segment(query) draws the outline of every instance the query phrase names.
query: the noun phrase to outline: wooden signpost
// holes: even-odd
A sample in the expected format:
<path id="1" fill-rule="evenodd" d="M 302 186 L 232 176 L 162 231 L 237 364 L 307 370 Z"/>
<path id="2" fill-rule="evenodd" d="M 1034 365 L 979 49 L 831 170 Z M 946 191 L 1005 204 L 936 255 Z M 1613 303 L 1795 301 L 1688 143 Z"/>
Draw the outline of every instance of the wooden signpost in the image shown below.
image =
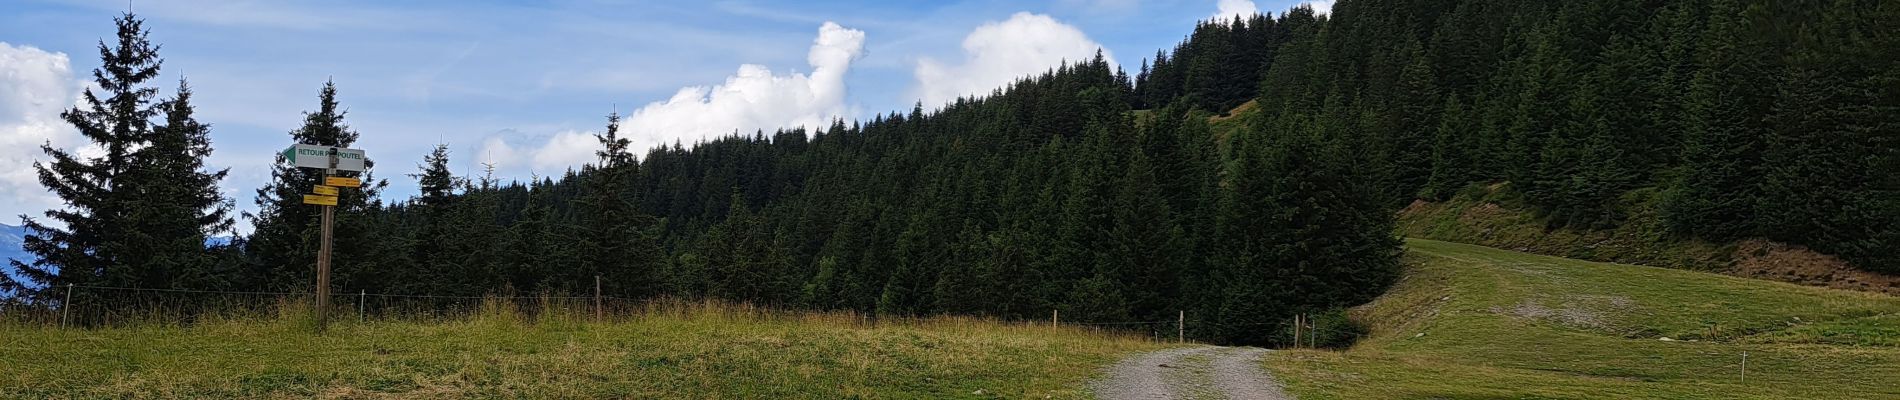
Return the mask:
<path id="1" fill-rule="evenodd" d="M 338 198 L 332 195 L 307 195 L 303 195 L 303 203 L 307 204 L 325 206 L 336 206 Z"/>
<path id="2" fill-rule="evenodd" d="M 324 331 L 327 327 L 330 286 L 329 277 L 333 239 L 334 208 L 338 203 L 339 187 L 360 187 L 360 180 L 353 178 L 332 176 L 338 171 L 362 172 L 366 169 L 367 159 L 363 150 L 318 145 L 298 144 L 287 149 L 282 153 L 293 166 L 325 170 L 323 184 L 313 187 L 313 194 L 303 195 L 303 203 L 321 206 L 320 244 L 317 259 L 317 304 L 318 332 Z"/>
<path id="3" fill-rule="evenodd" d="M 342 177 L 336 177 L 332 176 L 325 178 L 324 186 L 339 187 L 356 188 L 361 186 L 360 180 L 356 178 Z"/>

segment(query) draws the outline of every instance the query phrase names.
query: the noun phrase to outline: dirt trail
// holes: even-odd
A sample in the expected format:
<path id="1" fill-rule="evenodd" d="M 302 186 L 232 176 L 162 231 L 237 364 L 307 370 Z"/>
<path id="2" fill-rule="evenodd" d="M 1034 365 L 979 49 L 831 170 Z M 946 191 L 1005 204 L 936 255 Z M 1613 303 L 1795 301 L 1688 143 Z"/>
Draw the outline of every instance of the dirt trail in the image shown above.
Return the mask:
<path id="1" fill-rule="evenodd" d="M 1157 351 L 1129 358 L 1112 367 L 1106 377 L 1092 386 L 1099 399 L 1108 400 L 1198 399 L 1292 400 L 1293 396 L 1287 395 L 1262 367 L 1260 361 L 1267 350 L 1255 348 L 1205 346 Z"/>

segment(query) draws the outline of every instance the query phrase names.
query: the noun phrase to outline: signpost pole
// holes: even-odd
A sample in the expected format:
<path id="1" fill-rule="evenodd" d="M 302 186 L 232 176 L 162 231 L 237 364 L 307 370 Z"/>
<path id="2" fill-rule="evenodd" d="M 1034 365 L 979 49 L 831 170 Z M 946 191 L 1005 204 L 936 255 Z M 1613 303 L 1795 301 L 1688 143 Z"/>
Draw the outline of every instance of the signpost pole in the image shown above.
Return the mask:
<path id="1" fill-rule="evenodd" d="M 320 235 L 320 245 L 317 261 L 317 302 L 318 333 L 324 332 L 327 327 L 328 305 L 330 290 L 330 270 L 332 246 L 334 211 L 334 205 L 320 205 L 322 209 Z M 335 173 L 335 167 L 338 162 L 336 152 L 332 149 L 329 159 L 330 168 L 324 170 L 326 179 Z"/>
<path id="2" fill-rule="evenodd" d="M 303 195 L 303 204 L 317 205 L 321 207 L 320 238 L 316 267 L 317 278 L 316 301 L 317 332 L 322 333 L 327 329 L 331 287 L 329 278 L 332 258 L 335 212 L 341 187 L 357 188 L 362 184 L 357 178 L 339 177 L 335 176 L 339 170 L 362 172 L 367 168 L 367 160 L 362 150 L 307 144 L 295 144 L 282 153 L 283 159 L 298 168 L 318 169 L 323 171 L 323 181 L 311 188 L 314 193 Z M 363 313 L 367 293 L 359 293 L 359 314 Z"/>

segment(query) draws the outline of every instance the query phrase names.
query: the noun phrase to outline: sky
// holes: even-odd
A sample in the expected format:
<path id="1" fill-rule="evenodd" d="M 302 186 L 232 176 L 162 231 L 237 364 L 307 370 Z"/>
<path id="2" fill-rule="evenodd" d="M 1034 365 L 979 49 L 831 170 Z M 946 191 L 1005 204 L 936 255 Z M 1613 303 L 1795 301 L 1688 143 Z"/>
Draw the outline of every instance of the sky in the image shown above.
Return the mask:
<path id="1" fill-rule="evenodd" d="M 57 115 L 77 102 L 98 65 L 97 44 L 114 33 L 112 18 L 130 9 L 144 19 L 165 63 L 155 85 L 168 96 L 181 78 L 191 83 L 198 120 L 212 125 L 213 154 L 206 165 L 231 171 L 220 187 L 241 211 L 255 210 L 253 192 L 268 181 L 273 155 L 285 148 L 325 80 L 335 81 L 350 126 L 362 135 L 354 147 L 364 149 L 390 185 L 385 201 L 414 196 L 416 164 L 437 144 L 449 146 L 454 172 L 475 177 L 490 163 L 502 181 L 558 174 L 593 160 L 594 138 L 612 112 L 623 116 L 622 130 L 639 149 L 730 134 L 797 126 L 828 126 L 833 119 L 861 120 L 921 103 L 928 109 L 961 95 L 986 93 L 1015 79 L 1101 52 L 1132 73 L 1145 58 L 1184 39 L 1196 22 L 1235 14 L 1278 13 L 1307 1 L 1279 0 L 814 1 L 429 0 L 413 1 L 341 0 L 0 0 L 0 217 L 15 225 L 15 216 L 62 206 L 38 182 L 33 169 L 42 143 L 84 155 L 99 153 Z M 1314 9 L 1328 12 L 1333 1 L 1317 1 Z"/>

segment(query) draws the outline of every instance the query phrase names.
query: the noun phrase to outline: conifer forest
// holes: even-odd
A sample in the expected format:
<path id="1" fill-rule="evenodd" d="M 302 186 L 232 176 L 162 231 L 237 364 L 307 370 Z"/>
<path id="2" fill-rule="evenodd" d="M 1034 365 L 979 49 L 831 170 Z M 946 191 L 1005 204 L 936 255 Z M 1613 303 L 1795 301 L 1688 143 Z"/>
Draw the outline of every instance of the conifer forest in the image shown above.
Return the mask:
<path id="1" fill-rule="evenodd" d="M 807 128 L 732 133 L 716 139 L 640 149 L 620 132 L 621 114 L 575 109 L 574 114 L 600 115 L 595 161 L 560 174 L 523 180 L 454 172 L 447 144 L 420 160 L 375 157 L 337 204 L 331 285 L 336 291 L 461 296 L 594 293 L 623 298 L 719 299 L 787 309 L 848 310 L 879 316 L 971 315 L 1011 320 L 1048 319 L 1056 309 L 1064 322 L 1185 321 L 1188 338 L 1216 343 L 1281 344 L 1295 314 L 1333 315 L 1376 298 L 1400 280 L 1402 249 L 1394 214 L 1414 202 L 1444 201 L 1467 189 L 1500 188 L 1534 211 L 1549 229 L 1611 229 L 1627 222 L 1634 208 L 1655 209 L 1666 228 L 1658 240 L 1726 242 L 1757 237 L 1805 246 L 1871 272 L 1900 275 L 1900 1 L 1639 0 L 1345 0 L 1323 15 L 1307 9 L 1198 24 L 1179 44 L 1122 67 L 1098 57 L 1071 61 L 990 93 Z M 279 158 L 264 187 L 227 188 L 255 197 L 256 212 L 241 212 L 219 186 L 229 171 L 204 165 L 218 121 L 199 119 L 190 82 L 160 79 L 164 50 L 147 35 L 166 30 L 127 12 L 100 44 L 85 97 L 60 117 L 103 153 L 81 154 L 46 146 L 34 173 L 66 207 L 24 216 L 26 257 L 11 259 L 0 279 L 0 302 L 17 305 L 60 303 L 64 285 L 203 290 L 312 291 L 320 212 L 300 199 L 324 177 Z M 382 133 L 351 128 L 349 81 L 310 81 L 307 112 L 282 142 L 344 147 Z M 415 181 L 420 193 L 401 199 L 382 191 L 390 180 Z M 91 293 L 88 302 L 137 304 L 141 297 Z M 236 223 L 255 228 L 232 238 Z"/>

